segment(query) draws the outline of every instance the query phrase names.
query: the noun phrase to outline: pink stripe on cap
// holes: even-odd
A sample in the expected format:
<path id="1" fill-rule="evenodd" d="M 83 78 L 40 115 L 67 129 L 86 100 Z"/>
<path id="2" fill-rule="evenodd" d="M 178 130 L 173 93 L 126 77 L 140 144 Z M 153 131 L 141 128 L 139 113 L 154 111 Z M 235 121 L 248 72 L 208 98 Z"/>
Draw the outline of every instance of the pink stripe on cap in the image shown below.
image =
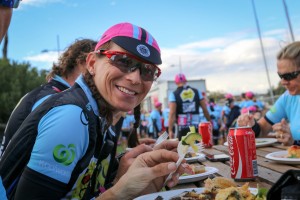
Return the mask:
<path id="1" fill-rule="evenodd" d="M 124 22 L 126 23 L 120 23 L 113 26 L 108 29 L 102 36 L 100 40 L 97 44 L 95 48 L 96 51 L 100 46 L 109 41 L 113 38 L 119 36 L 123 36 L 133 38 L 140 40 L 141 40 L 142 30 L 141 32 L 141 27 L 139 27 L 130 23 Z M 149 32 L 147 32 L 146 41 L 149 45 L 153 46 L 159 53 L 160 51 L 160 49 L 156 41 L 151 35 Z"/>

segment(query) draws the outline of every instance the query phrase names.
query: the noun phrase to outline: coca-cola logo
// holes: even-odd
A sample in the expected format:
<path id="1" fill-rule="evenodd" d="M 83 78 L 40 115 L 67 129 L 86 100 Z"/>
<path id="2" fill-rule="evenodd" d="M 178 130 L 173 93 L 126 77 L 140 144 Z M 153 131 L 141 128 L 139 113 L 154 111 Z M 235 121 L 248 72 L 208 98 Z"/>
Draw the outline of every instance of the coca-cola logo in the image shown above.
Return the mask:
<path id="1" fill-rule="evenodd" d="M 233 138 L 233 136 L 228 136 L 228 146 L 230 157 L 231 175 L 232 174 L 236 174 L 235 166 L 234 163 L 235 163 L 234 156 L 234 150 L 233 141 L 234 143 Z"/>

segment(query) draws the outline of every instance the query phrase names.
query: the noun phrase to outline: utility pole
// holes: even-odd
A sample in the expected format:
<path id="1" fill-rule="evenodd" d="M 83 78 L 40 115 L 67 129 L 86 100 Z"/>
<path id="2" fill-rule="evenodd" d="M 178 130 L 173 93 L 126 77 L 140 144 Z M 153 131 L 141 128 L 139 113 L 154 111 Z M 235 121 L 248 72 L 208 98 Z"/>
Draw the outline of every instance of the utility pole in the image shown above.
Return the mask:
<path id="1" fill-rule="evenodd" d="M 59 39 L 59 35 L 57 35 L 57 47 L 58 57 L 59 59 L 60 49 L 60 44 Z"/>
<path id="2" fill-rule="evenodd" d="M 272 88 L 270 80 L 268 68 L 266 59 L 263 45 L 261 33 L 259 24 L 256 11 L 254 0 L 252 0 L 253 12 L 254 12 L 255 20 L 257 28 L 258 34 L 259 36 L 261 49 L 263 57 L 265 68 L 267 76 L 269 87 L 271 98 L 272 104 L 274 104 L 274 97 Z"/>
<path id="3" fill-rule="evenodd" d="M 283 2 L 284 7 L 286 16 L 288 23 L 290 33 L 292 41 L 293 43 L 295 41 L 293 32 L 292 27 L 289 16 L 289 14 L 285 0 L 282 0 Z"/>

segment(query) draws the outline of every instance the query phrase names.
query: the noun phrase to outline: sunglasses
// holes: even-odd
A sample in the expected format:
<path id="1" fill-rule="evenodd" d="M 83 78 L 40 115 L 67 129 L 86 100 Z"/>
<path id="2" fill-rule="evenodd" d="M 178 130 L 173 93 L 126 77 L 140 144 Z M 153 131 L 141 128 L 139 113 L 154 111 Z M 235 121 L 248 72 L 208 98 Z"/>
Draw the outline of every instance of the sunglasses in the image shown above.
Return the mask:
<path id="1" fill-rule="evenodd" d="M 281 78 L 279 79 L 285 79 L 283 80 L 289 81 L 294 79 L 297 78 L 297 77 L 300 73 L 300 71 L 296 71 L 294 72 L 282 74 L 277 73 L 279 74 L 277 75 Z"/>
<path id="2" fill-rule="evenodd" d="M 140 70 L 140 75 L 143 81 L 154 81 L 160 76 L 161 72 L 160 68 L 159 68 L 155 65 L 150 63 L 146 63 L 139 58 L 133 55 L 123 52 L 118 51 L 102 50 L 101 49 L 94 52 L 97 53 L 101 55 L 104 55 L 110 60 L 111 64 L 118 68 L 118 69 L 124 73 L 130 73 L 138 69 Z"/>

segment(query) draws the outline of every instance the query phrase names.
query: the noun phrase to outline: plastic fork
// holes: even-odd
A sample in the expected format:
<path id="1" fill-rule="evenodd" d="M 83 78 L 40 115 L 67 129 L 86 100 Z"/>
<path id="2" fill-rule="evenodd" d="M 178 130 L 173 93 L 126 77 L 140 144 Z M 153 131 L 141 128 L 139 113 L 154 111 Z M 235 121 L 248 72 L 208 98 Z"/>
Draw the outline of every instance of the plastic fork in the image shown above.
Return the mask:
<path id="1" fill-rule="evenodd" d="M 168 137 L 169 136 L 167 132 L 166 131 L 161 135 L 160 136 L 156 141 L 154 145 L 155 146 L 166 140 Z"/>
<path id="2" fill-rule="evenodd" d="M 170 180 L 172 176 L 176 171 L 179 166 L 183 160 L 185 156 L 188 151 L 188 146 L 186 145 L 182 145 L 182 142 L 180 141 L 177 148 L 177 151 L 179 155 L 179 158 L 177 162 L 176 163 L 176 170 L 173 172 L 169 174 L 164 183 L 164 187 L 166 185 L 169 180 Z"/>

